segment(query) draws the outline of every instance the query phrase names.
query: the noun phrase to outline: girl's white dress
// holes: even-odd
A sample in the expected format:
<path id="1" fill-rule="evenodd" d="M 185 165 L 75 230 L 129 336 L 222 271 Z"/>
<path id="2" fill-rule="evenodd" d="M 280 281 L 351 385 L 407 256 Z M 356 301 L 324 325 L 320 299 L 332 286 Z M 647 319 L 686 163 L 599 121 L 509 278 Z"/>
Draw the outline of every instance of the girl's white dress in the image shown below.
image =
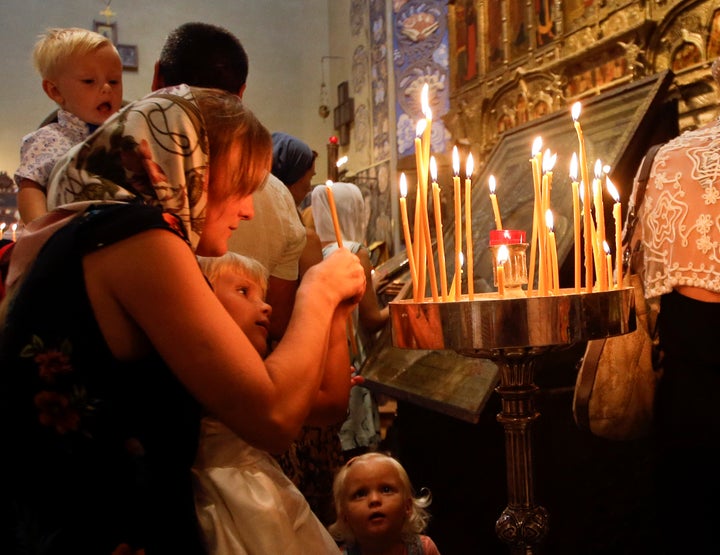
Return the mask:
<path id="1" fill-rule="evenodd" d="M 293 555 L 318 554 L 339 554 L 339 549 L 330 535 L 311 510 L 303 495 L 287 477 L 270 454 L 249 445 L 216 419 L 205 417 L 202 422 L 198 453 L 194 469 L 196 511 L 205 538 L 209 553 L 213 555 L 261 555 L 274 554 Z"/>

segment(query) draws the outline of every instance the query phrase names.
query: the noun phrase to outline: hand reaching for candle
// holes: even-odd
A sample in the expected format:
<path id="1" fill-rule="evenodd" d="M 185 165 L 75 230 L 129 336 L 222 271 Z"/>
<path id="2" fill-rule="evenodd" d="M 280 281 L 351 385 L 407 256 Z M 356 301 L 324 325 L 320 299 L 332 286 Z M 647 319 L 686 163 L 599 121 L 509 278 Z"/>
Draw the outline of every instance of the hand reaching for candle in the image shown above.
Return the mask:
<path id="1" fill-rule="evenodd" d="M 348 302 L 352 305 L 358 304 L 364 293 L 366 285 L 366 278 L 364 269 L 358 257 L 347 249 L 338 249 L 320 263 L 310 268 L 305 274 L 298 290 L 298 296 L 305 295 L 316 296 L 320 299 L 325 299 L 332 307 L 342 302 Z"/>

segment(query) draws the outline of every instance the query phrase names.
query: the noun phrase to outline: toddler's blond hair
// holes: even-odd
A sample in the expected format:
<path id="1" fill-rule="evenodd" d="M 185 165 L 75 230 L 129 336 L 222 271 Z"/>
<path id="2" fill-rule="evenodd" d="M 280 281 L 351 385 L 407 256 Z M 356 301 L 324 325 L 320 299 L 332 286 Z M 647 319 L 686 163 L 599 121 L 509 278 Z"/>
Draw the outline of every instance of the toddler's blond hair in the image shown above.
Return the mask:
<path id="1" fill-rule="evenodd" d="M 43 79 L 52 79 L 56 77 L 68 60 L 76 56 L 86 54 L 105 46 L 109 46 L 116 50 L 110 39 L 98 33 L 86 29 L 76 28 L 51 28 L 41 35 L 36 43 L 33 52 L 33 64 Z"/>

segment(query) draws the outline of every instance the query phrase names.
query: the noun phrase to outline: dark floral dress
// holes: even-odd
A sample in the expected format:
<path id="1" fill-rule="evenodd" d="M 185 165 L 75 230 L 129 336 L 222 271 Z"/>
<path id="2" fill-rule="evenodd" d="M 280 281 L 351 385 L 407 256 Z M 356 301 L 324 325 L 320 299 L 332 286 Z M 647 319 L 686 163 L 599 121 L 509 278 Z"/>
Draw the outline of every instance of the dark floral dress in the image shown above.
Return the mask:
<path id="1" fill-rule="evenodd" d="M 0 468 L 4 483 L 0 503 L 0 551 L 7 553 L 37 553 L 110 554 L 122 544 L 151 553 L 202 553 L 194 510 L 190 470 L 195 456 L 201 409 L 158 356 L 126 364 L 113 358 L 98 327 L 85 288 L 82 265 L 83 255 L 148 229 L 164 229 L 185 236 L 177 219 L 156 208 L 132 204 L 91 207 L 49 238 L 10 304 L 0 340 L 0 417 L 3 445 Z"/>

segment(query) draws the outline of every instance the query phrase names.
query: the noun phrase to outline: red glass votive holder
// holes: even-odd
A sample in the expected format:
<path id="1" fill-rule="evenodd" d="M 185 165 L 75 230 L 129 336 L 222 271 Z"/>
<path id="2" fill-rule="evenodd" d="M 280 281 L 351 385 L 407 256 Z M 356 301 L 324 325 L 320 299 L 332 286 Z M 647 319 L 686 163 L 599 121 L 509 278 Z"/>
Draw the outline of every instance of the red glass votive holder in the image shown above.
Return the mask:
<path id="1" fill-rule="evenodd" d="M 497 286 L 497 281 L 498 253 L 501 246 L 507 247 L 508 255 L 506 260 L 502 263 L 504 271 L 504 282 L 506 288 L 518 288 L 528 283 L 528 276 L 526 254 L 528 245 L 526 242 L 526 232 L 522 230 L 499 230 L 495 229 L 490 231 L 490 235 L 489 246 L 492 252 L 494 285 Z"/>

